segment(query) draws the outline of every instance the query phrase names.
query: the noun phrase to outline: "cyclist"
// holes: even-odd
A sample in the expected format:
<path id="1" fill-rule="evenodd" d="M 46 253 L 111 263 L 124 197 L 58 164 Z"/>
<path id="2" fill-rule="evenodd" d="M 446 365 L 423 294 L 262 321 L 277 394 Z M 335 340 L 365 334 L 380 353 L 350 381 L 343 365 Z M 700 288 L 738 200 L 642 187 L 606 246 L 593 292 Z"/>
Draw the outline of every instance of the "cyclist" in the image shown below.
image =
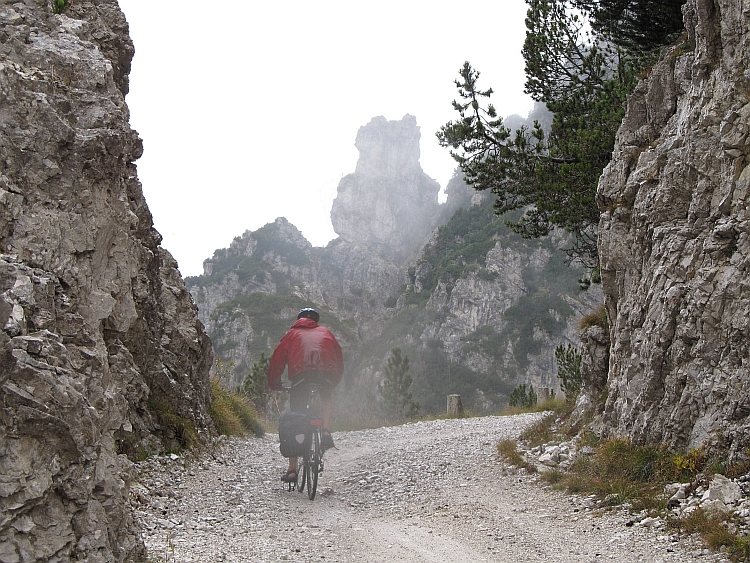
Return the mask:
<path id="1" fill-rule="evenodd" d="M 341 347 L 332 332 L 318 323 L 320 317 L 318 312 L 310 307 L 299 310 L 296 321 L 277 346 L 271 358 L 268 370 L 268 383 L 271 390 L 278 390 L 282 389 L 281 376 L 288 366 L 288 376 L 292 384 L 290 395 L 290 409 L 296 412 L 304 412 L 308 395 L 308 384 L 314 383 L 319 385 L 322 411 L 323 427 L 321 446 L 324 450 L 334 447 L 330 426 L 333 408 L 333 388 L 340 382 L 343 375 L 344 367 Z M 289 458 L 289 467 L 281 481 L 294 483 L 297 479 L 297 458 Z"/>

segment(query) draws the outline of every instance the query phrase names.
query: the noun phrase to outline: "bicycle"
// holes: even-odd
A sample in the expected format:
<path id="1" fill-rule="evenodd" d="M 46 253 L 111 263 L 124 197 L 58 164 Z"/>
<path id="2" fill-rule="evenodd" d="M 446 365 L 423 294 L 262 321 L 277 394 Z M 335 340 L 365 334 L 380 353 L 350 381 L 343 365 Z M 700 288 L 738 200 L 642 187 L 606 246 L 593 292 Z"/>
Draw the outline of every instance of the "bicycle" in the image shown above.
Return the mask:
<path id="1" fill-rule="evenodd" d="M 320 385 L 316 383 L 308 383 L 308 395 L 304 414 L 308 415 L 310 437 L 307 449 L 303 456 L 298 457 L 297 470 L 297 480 L 289 484 L 289 490 L 297 489 L 301 493 L 307 488 L 308 498 L 313 501 L 316 495 L 319 475 L 324 470 L 323 455 L 324 451 L 321 446 L 321 441 L 324 423 L 321 415 L 320 392 Z M 290 390 L 291 387 L 284 387 Z"/>
<path id="2" fill-rule="evenodd" d="M 321 447 L 321 441 L 323 430 L 323 420 L 321 416 L 320 404 L 319 387 L 317 384 L 310 384 L 306 411 L 310 418 L 311 436 L 309 449 L 302 458 L 301 463 L 298 460 L 298 479 L 302 478 L 298 488 L 299 492 L 303 492 L 306 485 L 309 500 L 314 500 L 316 494 L 318 482 L 318 475 L 324 470 L 323 457 L 323 451 Z"/>

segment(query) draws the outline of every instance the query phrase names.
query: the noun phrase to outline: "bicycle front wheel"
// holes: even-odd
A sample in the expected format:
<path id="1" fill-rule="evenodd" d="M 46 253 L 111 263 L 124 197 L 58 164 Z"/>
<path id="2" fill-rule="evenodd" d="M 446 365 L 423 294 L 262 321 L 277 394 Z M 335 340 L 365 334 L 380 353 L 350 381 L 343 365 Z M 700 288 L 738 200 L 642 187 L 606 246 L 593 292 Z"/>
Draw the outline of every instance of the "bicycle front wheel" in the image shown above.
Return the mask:
<path id="1" fill-rule="evenodd" d="M 313 501 L 316 495 L 319 471 L 321 463 L 320 436 L 320 431 L 316 428 L 312 435 L 310 452 L 308 456 L 309 463 L 306 464 L 308 498 Z"/>

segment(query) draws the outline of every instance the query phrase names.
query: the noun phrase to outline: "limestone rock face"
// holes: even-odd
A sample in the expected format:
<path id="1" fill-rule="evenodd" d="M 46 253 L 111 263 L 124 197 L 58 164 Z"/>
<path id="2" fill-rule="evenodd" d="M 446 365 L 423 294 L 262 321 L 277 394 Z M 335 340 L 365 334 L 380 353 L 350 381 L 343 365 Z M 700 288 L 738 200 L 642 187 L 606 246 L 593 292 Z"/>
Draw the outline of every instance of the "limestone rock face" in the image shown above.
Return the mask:
<path id="1" fill-rule="evenodd" d="M 212 349 L 172 257 L 161 247 L 133 163 L 142 153 L 141 141 L 128 124 L 129 113 L 124 101 L 133 47 L 127 33 L 127 23 L 115 0 L 81 1 L 63 15 L 52 15 L 48 2 L 3 2 L 0 6 L 0 515 L 0 561 L 9 562 L 85 560 L 91 562 L 145 560 L 145 551 L 128 504 L 131 463 L 123 453 L 149 453 L 183 437 L 161 422 L 154 405 L 199 431 L 210 429 L 208 371 L 212 362 Z"/>
<path id="2" fill-rule="evenodd" d="M 414 116 L 406 115 L 401 121 L 387 121 L 383 116 L 374 118 L 359 130 L 355 143 L 360 153 L 355 172 L 341 179 L 331 213 L 334 230 L 344 241 L 352 243 L 365 243 L 390 258 L 402 261 L 418 251 L 434 227 L 437 217 L 439 184 L 423 172 L 419 162 L 420 152 L 419 146 L 420 132 Z"/>
<path id="3" fill-rule="evenodd" d="M 423 343 L 439 341 L 447 357 L 453 364 L 465 366 L 476 373 L 484 373 L 511 386 L 523 383 L 532 385 L 535 389 L 548 388 L 560 393 L 560 383 L 556 373 L 554 352 L 557 345 L 569 343 L 578 344 L 578 320 L 598 307 L 602 301 L 601 287 L 595 284 L 586 291 L 580 291 L 577 279 L 581 274 L 580 270 L 563 265 L 563 255 L 558 247 L 564 246 L 565 236 L 559 232 L 546 239 L 522 241 L 496 219 L 498 229 L 490 239 L 492 244 L 481 258 L 484 267 L 466 267 L 456 282 L 450 283 L 450 266 L 441 265 L 443 252 L 437 252 L 432 249 L 440 248 L 454 255 L 459 250 L 447 249 L 448 241 L 439 232 L 431 239 L 415 272 L 414 289 L 417 294 L 429 293 L 426 309 L 434 312 L 435 321 L 428 323 L 420 337 Z M 472 223 L 477 224 L 487 221 L 487 212 L 482 215 L 476 212 L 482 206 L 492 214 L 492 198 L 485 195 L 480 203 L 469 208 L 466 213 L 473 213 Z M 433 289 L 429 287 L 429 278 L 440 268 L 447 271 Z M 467 244 L 464 255 L 457 257 L 456 262 L 469 259 L 470 248 Z M 480 238 L 490 237 L 485 231 Z M 466 235 L 472 242 L 477 238 Z"/>
<path id="4" fill-rule="evenodd" d="M 609 433 L 630 435 L 638 440 L 667 441 L 679 447 L 718 441 L 734 453 L 750 445 L 750 381 L 748 347 L 750 340 L 750 215 L 747 208 L 750 191 L 750 67 L 749 4 L 727 0 L 688 0 L 683 9 L 688 36 L 684 44 L 672 48 L 631 96 L 612 159 L 600 182 L 598 196 L 603 215 L 600 224 L 600 249 L 606 304 L 612 332 L 607 400 L 602 421 Z"/>

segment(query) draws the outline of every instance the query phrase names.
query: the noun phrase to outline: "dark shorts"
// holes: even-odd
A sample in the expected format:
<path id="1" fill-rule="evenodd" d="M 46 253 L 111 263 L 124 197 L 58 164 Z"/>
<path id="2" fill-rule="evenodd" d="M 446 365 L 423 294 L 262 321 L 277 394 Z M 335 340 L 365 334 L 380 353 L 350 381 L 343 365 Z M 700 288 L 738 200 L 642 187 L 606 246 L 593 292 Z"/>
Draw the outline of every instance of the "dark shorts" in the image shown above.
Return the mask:
<path id="1" fill-rule="evenodd" d="M 324 403 L 332 398 L 333 389 L 334 385 L 332 384 L 333 376 L 326 372 L 304 372 L 296 377 L 292 383 L 292 387 L 290 391 L 290 409 L 294 412 L 305 412 L 309 393 L 309 384 L 317 384 L 319 387 L 320 397 Z"/>

